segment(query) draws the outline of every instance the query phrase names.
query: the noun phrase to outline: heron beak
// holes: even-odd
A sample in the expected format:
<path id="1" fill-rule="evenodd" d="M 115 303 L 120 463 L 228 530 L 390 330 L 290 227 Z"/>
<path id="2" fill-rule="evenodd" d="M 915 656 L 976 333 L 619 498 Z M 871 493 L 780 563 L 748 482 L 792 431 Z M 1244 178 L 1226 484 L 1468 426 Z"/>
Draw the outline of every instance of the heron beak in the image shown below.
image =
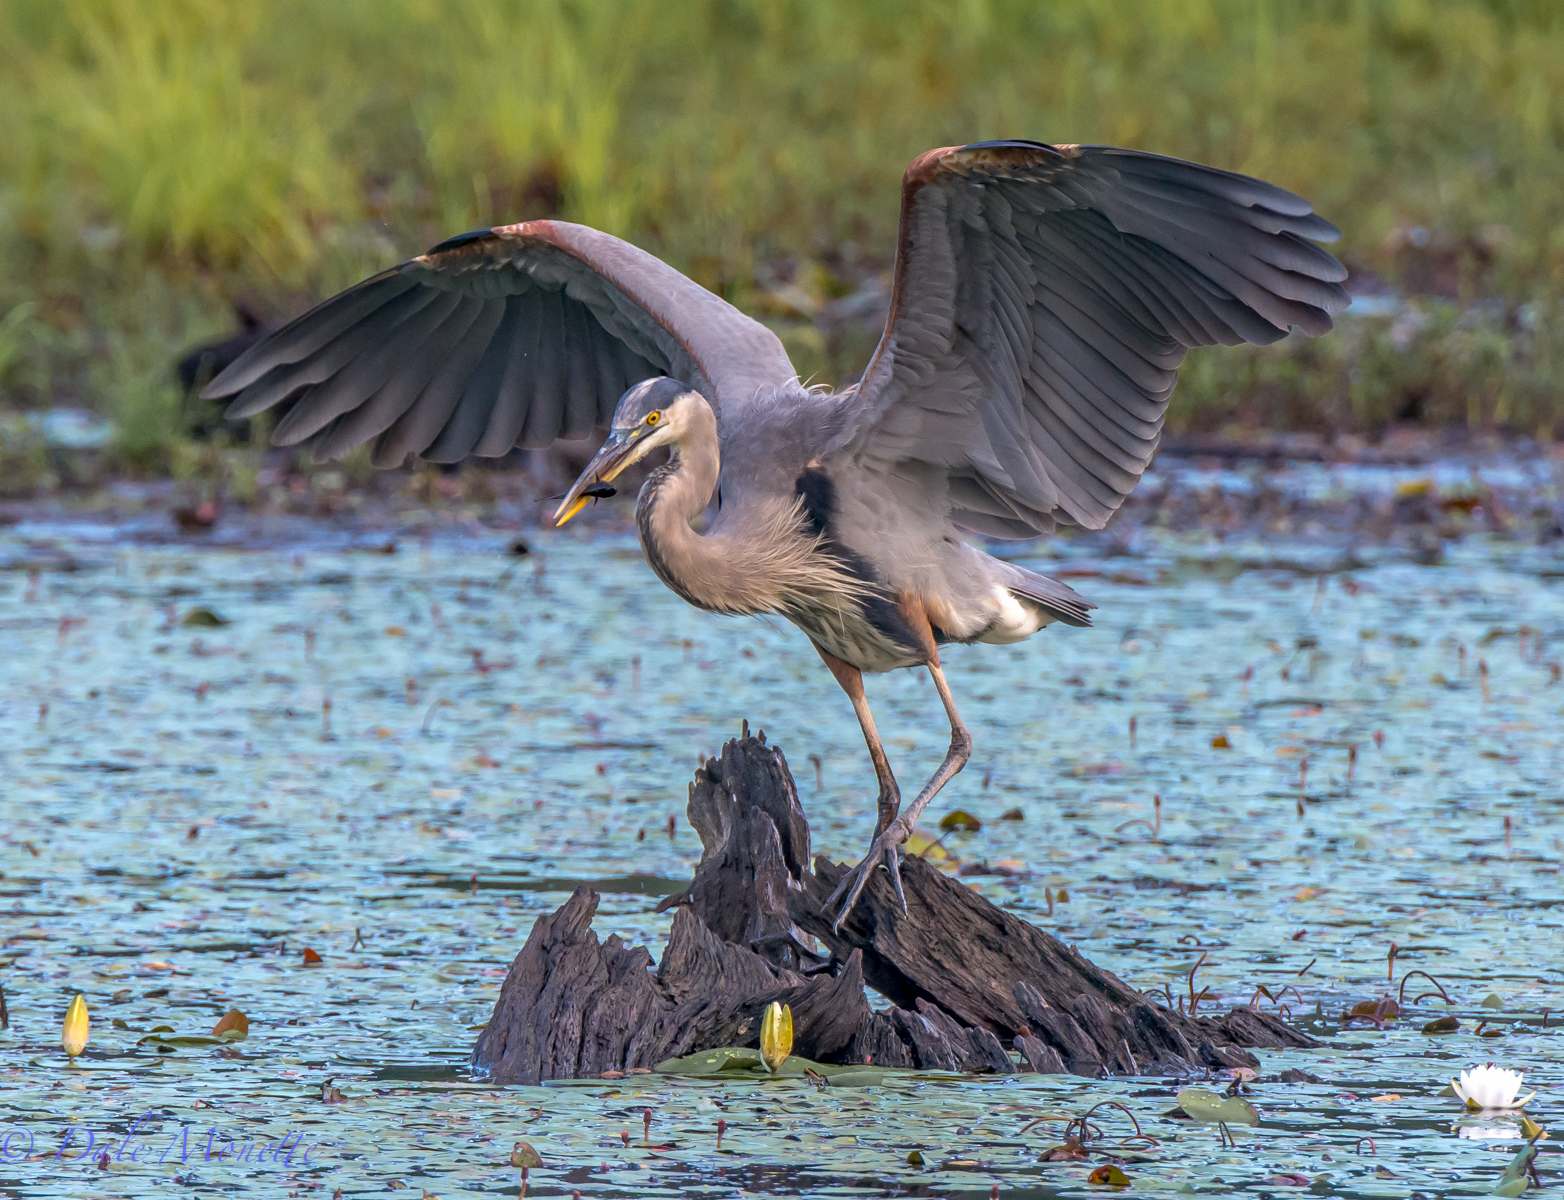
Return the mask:
<path id="1" fill-rule="evenodd" d="M 635 459 L 640 430 L 611 431 L 606 441 L 565 496 L 554 515 L 556 527 L 564 525 L 582 509 L 594 496 L 582 494 L 597 484 L 610 482 Z"/>

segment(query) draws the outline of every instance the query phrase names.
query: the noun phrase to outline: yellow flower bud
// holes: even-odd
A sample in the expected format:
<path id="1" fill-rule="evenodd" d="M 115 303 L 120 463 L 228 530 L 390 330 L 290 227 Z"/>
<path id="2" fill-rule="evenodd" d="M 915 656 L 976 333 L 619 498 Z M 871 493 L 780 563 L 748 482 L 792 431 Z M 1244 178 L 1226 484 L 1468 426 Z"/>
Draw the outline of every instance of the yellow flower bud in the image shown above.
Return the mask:
<path id="1" fill-rule="evenodd" d="M 773 1001 L 768 1007 L 763 1018 L 761 1034 L 761 1055 L 768 1068 L 774 1073 L 790 1054 L 793 1043 L 793 1027 L 790 1007 Z"/>
<path id="2" fill-rule="evenodd" d="M 62 1045 L 67 1054 L 73 1059 L 81 1054 L 85 1048 L 88 1039 L 89 1021 L 88 1011 L 83 994 L 78 993 L 71 1001 L 64 1020 L 62 1031 Z"/>

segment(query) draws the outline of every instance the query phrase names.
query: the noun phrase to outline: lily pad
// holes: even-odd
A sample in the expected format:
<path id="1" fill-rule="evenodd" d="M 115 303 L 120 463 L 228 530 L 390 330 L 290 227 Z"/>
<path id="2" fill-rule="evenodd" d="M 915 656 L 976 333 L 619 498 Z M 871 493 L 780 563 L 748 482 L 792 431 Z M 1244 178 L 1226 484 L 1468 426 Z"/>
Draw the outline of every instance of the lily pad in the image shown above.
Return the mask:
<path id="1" fill-rule="evenodd" d="M 1260 1120 L 1258 1112 L 1249 1102 L 1239 1097 L 1222 1096 L 1207 1089 L 1197 1088 L 1186 1088 L 1178 1092 L 1176 1099 L 1178 1106 L 1194 1120 L 1210 1123 L 1239 1124 L 1259 1126 Z"/>
<path id="2" fill-rule="evenodd" d="M 541 1156 L 532 1144 L 524 1141 L 517 1141 L 514 1146 L 510 1158 L 511 1164 L 516 1168 L 540 1169 L 544 1165 Z"/>
<path id="3" fill-rule="evenodd" d="M 214 628 L 226 626 L 231 622 L 211 609 L 204 607 L 194 607 L 185 613 L 180 623 L 183 628 Z"/>
<path id="4" fill-rule="evenodd" d="M 212 1036 L 219 1037 L 235 1032 L 239 1038 L 231 1038 L 227 1040 L 239 1040 L 248 1035 L 249 1024 L 247 1016 L 241 1011 L 236 1009 L 230 1009 L 219 1020 L 212 1031 Z"/>
<path id="5" fill-rule="evenodd" d="M 966 832 L 976 832 L 981 830 L 982 822 L 972 814 L 962 809 L 956 809 L 944 816 L 939 823 L 939 827 L 942 831 L 949 832 L 953 830 L 958 830 Z"/>
<path id="6" fill-rule="evenodd" d="M 1537 1146 L 1533 1143 L 1524 1147 L 1512 1158 L 1501 1175 L 1501 1184 L 1517 1181 L 1524 1182 L 1527 1178 L 1529 1166 L 1537 1153 Z M 1518 1195 L 1519 1191 L 1500 1194 Z"/>
<path id="7" fill-rule="evenodd" d="M 1421 1032 L 1428 1035 L 1434 1035 L 1452 1033 L 1458 1031 L 1461 1027 L 1460 1021 L 1453 1016 L 1443 1016 L 1427 1023 L 1422 1028 Z"/>
<path id="8" fill-rule="evenodd" d="M 803 1077 L 808 1071 L 818 1074 L 837 1086 L 871 1086 L 879 1082 L 884 1073 L 883 1069 L 866 1067 L 858 1064 L 844 1065 L 824 1064 L 794 1056 L 786 1057 L 773 1074 L 765 1065 L 758 1050 L 752 1048 L 724 1047 L 663 1061 L 654 1068 L 660 1074 L 692 1077 L 725 1076 L 747 1078 L 785 1077 Z M 844 1081 L 847 1076 L 874 1076 L 860 1081 Z"/>
<path id="9" fill-rule="evenodd" d="M 1504 1005 L 1502 998 L 1496 993 L 1489 993 L 1480 1003 L 1480 1007 L 1493 1010 L 1502 1010 Z"/>
<path id="10" fill-rule="evenodd" d="M 885 1071 L 865 1068 L 861 1069 L 837 1070 L 839 1072 L 825 1076 L 830 1087 L 871 1087 L 881 1085 Z"/>
<path id="11" fill-rule="evenodd" d="M 223 1045 L 244 1039 L 246 1035 L 242 1030 L 230 1029 L 219 1035 L 179 1035 L 168 1032 L 152 1032 L 139 1039 L 137 1045 L 151 1043 L 172 1048 L 192 1048 Z"/>

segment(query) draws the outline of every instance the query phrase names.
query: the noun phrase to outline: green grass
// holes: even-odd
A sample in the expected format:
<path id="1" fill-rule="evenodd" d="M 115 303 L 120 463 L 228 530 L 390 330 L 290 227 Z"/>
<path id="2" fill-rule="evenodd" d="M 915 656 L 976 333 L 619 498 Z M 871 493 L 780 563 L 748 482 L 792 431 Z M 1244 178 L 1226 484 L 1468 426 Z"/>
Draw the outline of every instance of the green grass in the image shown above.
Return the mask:
<path id="1" fill-rule="evenodd" d="M 767 283 L 785 277 L 830 295 L 889 265 L 901 170 L 927 147 L 1003 135 L 1136 146 L 1254 173 L 1305 193 L 1343 229 L 1342 257 L 1406 289 L 1445 296 L 1417 331 L 1361 321 L 1325 342 L 1266 351 L 1199 355 L 1175 402 L 1174 425 L 1209 428 L 1232 422 L 1372 430 L 1398 414 L 1545 432 L 1559 415 L 1558 297 L 1564 286 L 1564 6 L 1553 0 L 727 0 L 470 0 L 267 0 L 8 0 L 0 9 L 0 319 L 0 407 L 85 404 L 123 422 L 126 465 L 169 470 L 183 411 L 159 372 L 188 342 L 227 331 L 233 300 L 281 315 L 461 229 L 544 214 L 585 221 L 637 241 L 741 305 L 763 310 Z M 863 336 L 834 344 L 803 321 L 778 318 L 805 372 L 833 383 L 863 359 Z M 1470 302 L 1491 296 L 1504 303 L 1465 317 Z"/>

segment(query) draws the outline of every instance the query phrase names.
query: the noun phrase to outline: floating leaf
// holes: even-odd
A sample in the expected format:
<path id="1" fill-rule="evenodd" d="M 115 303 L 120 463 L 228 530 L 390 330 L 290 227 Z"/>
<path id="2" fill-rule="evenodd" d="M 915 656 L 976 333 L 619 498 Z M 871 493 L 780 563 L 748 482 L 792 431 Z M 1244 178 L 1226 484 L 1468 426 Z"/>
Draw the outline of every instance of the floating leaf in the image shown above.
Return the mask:
<path id="1" fill-rule="evenodd" d="M 1520 1126 L 1522 1136 L 1530 1141 L 1548 1137 L 1547 1131 L 1527 1115 L 1521 1113 Z"/>
<path id="2" fill-rule="evenodd" d="M 1119 1167 L 1109 1164 L 1105 1164 L 1094 1169 L 1088 1176 L 1088 1183 L 1096 1185 L 1104 1185 L 1117 1188 L 1127 1187 L 1131 1181 Z"/>
<path id="3" fill-rule="evenodd" d="M 1444 1016 L 1429 1022 L 1422 1027 L 1422 1033 L 1432 1035 L 1452 1033 L 1457 1031 L 1462 1027 L 1460 1022 L 1455 1016 Z"/>
<path id="4" fill-rule="evenodd" d="M 790 1007 L 773 1001 L 767 1008 L 763 1017 L 760 1039 L 761 1045 L 761 1056 L 770 1071 L 775 1072 L 789 1056 L 793 1043 L 793 1023 Z"/>
<path id="5" fill-rule="evenodd" d="M 925 1165 L 925 1161 L 921 1153 L 917 1149 L 908 1153 L 905 1160 L 908 1165 L 921 1168 Z"/>
<path id="6" fill-rule="evenodd" d="M 533 1169 L 541 1168 L 543 1164 L 540 1154 L 529 1142 L 519 1141 L 514 1144 L 510 1157 L 510 1162 L 513 1167 Z"/>
<path id="7" fill-rule="evenodd" d="M 62 1046 L 69 1057 L 73 1059 L 83 1052 L 88 1041 L 89 1025 L 89 1015 L 84 996 L 78 992 L 70 1002 L 62 1027 Z"/>
<path id="8" fill-rule="evenodd" d="M 1013 821 L 1019 821 L 1024 820 L 1025 815 L 1022 809 L 1017 806 L 1007 810 L 1000 815 L 1000 820 Z"/>
<path id="9" fill-rule="evenodd" d="M 1178 1092 L 1176 1099 L 1178 1105 L 1191 1119 L 1209 1123 L 1240 1124 L 1256 1126 L 1260 1123 L 1259 1113 L 1249 1102 L 1239 1097 L 1227 1097 L 1203 1088 L 1186 1088 Z"/>
<path id="10" fill-rule="evenodd" d="M 1531 1160 L 1537 1157 L 1537 1145 L 1524 1145 L 1514 1158 L 1510 1159 L 1504 1173 L 1498 1177 L 1500 1184 L 1511 1183 L 1525 1183 L 1527 1170 L 1531 1165 Z M 1501 1192 L 1495 1187 L 1494 1191 L 1501 1195 L 1520 1195 L 1520 1192 L 1526 1191 L 1525 1187 L 1515 1192 Z"/>
<path id="11" fill-rule="evenodd" d="M 934 862 L 945 861 L 951 859 L 950 853 L 934 839 L 915 829 L 904 845 L 906 854 Z"/>
<path id="12" fill-rule="evenodd" d="M 306 947 L 303 952 L 302 960 L 303 966 L 314 966 L 321 965 L 323 961 L 322 957 L 312 949 Z"/>
<path id="13" fill-rule="evenodd" d="M 757 1069 L 763 1069 L 763 1064 L 757 1051 L 749 1048 L 720 1048 L 664 1061 L 656 1065 L 655 1070 L 659 1073 L 680 1076 L 703 1077 L 726 1073 L 754 1074 Z"/>
<path id="14" fill-rule="evenodd" d="M 240 1039 L 247 1035 L 249 1027 L 248 1018 L 244 1013 L 236 1009 L 231 1009 L 217 1022 L 212 1031 L 212 1036 L 219 1037 L 231 1031 L 238 1033 Z"/>
<path id="15" fill-rule="evenodd" d="M 859 1069 L 842 1070 L 827 1076 L 827 1084 L 832 1087 L 872 1087 L 880 1085 L 883 1080 L 884 1070 L 863 1068 Z"/>
<path id="16" fill-rule="evenodd" d="M 1364 1018 L 1372 1020 L 1386 1020 L 1401 1016 L 1401 1010 L 1395 1001 L 1387 996 L 1377 1001 L 1363 1001 L 1356 1004 L 1346 1014 L 1348 1018 Z"/>
<path id="17" fill-rule="evenodd" d="M 1495 1010 L 1503 1010 L 1504 1001 L 1495 993 L 1489 993 L 1480 1003 L 1480 1007 Z"/>
<path id="18" fill-rule="evenodd" d="M 939 823 L 939 827 L 942 831 L 949 832 L 955 830 L 966 832 L 979 832 L 982 827 L 982 822 L 975 816 L 964 810 L 956 809 L 944 816 Z"/>
<path id="19" fill-rule="evenodd" d="M 1503 1181 L 1494 1188 L 1491 1194 L 1503 1197 L 1517 1197 L 1523 1194 L 1529 1187 L 1529 1180 L 1523 1177 L 1517 1179 Z"/>
<path id="20" fill-rule="evenodd" d="M 657 1073 L 689 1077 L 705 1077 L 726 1076 L 752 1079 L 769 1077 L 800 1078 L 811 1072 L 829 1080 L 851 1073 L 884 1073 L 882 1068 L 868 1068 L 860 1064 L 839 1065 L 819 1063 L 790 1054 L 774 1073 L 769 1071 L 757 1050 L 752 1048 L 722 1047 L 660 1062 L 655 1068 Z M 550 1084 L 557 1087 L 567 1081 L 555 1080 Z"/>
<path id="21" fill-rule="evenodd" d="M 227 1036 L 221 1037 L 209 1035 L 177 1035 L 169 1033 L 150 1033 L 139 1039 L 137 1044 L 154 1043 L 160 1047 L 181 1048 L 192 1048 L 223 1045 L 233 1039 Z"/>
<path id="22" fill-rule="evenodd" d="M 195 607 L 186 612 L 180 623 L 182 627 L 191 628 L 215 628 L 225 626 L 232 623 L 211 609 L 203 607 Z"/>
<path id="23" fill-rule="evenodd" d="M 1224 734 L 1219 734 L 1212 738 L 1210 744 L 1212 749 L 1231 749 L 1231 744 L 1229 738 Z"/>
<path id="24" fill-rule="evenodd" d="M 1048 1148 L 1040 1155 L 1040 1162 L 1057 1162 L 1082 1161 L 1089 1157 L 1082 1144 L 1078 1138 L 1072 1136 L 1063 1143 Z"/>

